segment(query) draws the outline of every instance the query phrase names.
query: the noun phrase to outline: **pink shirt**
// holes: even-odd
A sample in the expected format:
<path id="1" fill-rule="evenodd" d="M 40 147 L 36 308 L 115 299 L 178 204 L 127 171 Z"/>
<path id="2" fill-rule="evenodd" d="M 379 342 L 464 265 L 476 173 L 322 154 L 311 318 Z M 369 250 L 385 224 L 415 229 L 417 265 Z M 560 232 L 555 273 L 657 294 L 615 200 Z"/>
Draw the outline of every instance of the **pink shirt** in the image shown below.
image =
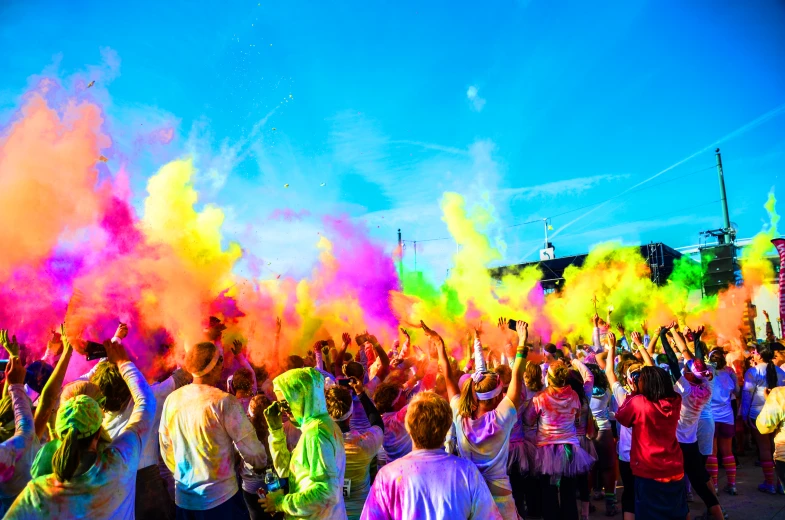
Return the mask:
<path id="1" fill-rule="evenodd" d="M 526 410 L 524 420 L 528 424 L 538 424 L 536 440 L 538 446 L 557 444 L 579 444 L 576 429 L 576 419 L 581 409 L 580 401 L 577 395 L 568 385 L 560 389 L 550 387 L 533 398 L 531 406 Z"/>

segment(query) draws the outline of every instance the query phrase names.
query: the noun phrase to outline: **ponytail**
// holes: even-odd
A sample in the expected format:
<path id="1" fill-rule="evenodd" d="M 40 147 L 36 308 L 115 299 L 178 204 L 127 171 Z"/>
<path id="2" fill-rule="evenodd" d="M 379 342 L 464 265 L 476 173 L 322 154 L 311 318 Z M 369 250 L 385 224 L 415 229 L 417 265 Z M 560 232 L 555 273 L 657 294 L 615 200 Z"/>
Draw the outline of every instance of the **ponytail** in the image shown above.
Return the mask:
<path id="1" fill-rule="evenodd" d="M 74 428 L 70 428 L 61 437 L 59 446 L 52 458 L 52 464 L 53 472 L 57 480 L 61 483 L 70 480 L 74 477 L 83 453 L 89 449 L 93 440 L 98 433 L 82 439 L 78 439 L 78 433 Z"/>
<path id="2" fill-rule="evenodd" d="M 465 418 L 472 418 L 474 411 L 479 407 L 479 402 L 474 389 L 474 382 L 470 376 L 464 384 L 460 396 L 458 406 L 458 414 Z"/>
<path id="3" fill-rule="evenodd" d="M 768 361 L 766 368 L 766 377 L 767 389 L 771 390 L 778 386 L 778 377 L 775 364 L 774 365 L 773 361 Z"/>
<path id="4" fill-rule="evenodd" d="M 67 431 L 62 437 L 58 448 L 53 456 L 52 462 L 53 472 L 56 478 L 60 482 L 64 482 L 70 480 L 74 475 L 78 466 L 80 457 L 79 442 L 76 430 L 72 428 Z"/>
<path id="5" fill-rule="evenodd" d="M 766 379 L 767 389 L 770 390 L 778 386 L 778 377 L 776 367 L 773 361 L 773 350 L 769 344 L 763 344 L 757 346 L 756 350 L 761 359 L 766 365 Z"/>

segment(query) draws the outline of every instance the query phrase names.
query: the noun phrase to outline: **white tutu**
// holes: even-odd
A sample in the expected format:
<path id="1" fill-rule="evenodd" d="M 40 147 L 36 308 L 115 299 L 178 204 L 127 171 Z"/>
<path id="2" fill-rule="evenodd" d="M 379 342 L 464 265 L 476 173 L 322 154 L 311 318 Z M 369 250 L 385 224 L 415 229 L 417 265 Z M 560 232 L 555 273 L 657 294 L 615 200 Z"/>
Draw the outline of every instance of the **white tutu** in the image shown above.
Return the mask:
<path id="1" fill-rule="evenodd" d="M 508 463 L 507 465 L 508 471 L 514 467 L 518 470 L 519 474 L 524 475 L 528 473 L 533 468 L 536 454 L 536 446 L 530 442 L 525 440 L 518 440 L 520 441 L 510 442 L 509 447 Z"/>
<path id="2" fill-rule="evenodd" d="M 535 460 L 535 473 L 541 475 L 549 475 L 557 478 L 562 476 L 571 477 L 582 474 L 587 473 L 591 468 L 596 459 L 579 445 L 571 444 L 551 444 L 538 447 Z"/>

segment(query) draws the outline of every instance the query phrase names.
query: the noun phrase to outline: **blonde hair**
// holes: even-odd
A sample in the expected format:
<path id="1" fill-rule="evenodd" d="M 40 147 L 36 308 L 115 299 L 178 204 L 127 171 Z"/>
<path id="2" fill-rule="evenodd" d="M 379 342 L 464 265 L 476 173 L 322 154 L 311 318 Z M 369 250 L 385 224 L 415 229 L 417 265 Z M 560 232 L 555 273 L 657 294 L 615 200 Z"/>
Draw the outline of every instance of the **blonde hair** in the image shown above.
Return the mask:
<path id="1" fill-rule="evenodd" d="M 569 374 L 569 370 L 563 361 L 556 361 L 549 366 L 547 377 L 550 386 L 558 389 L 566 386 Z"/>
<path id="2" fill-rule="evenodd" d="M 458 407 L 458 414 L 465 418 L 472 418 L 474 412 L 478 409 L 480 400 L 478 399 L 477 392 L 483 393 L 493 391 L 499 384 L 500 378 L 498 374 L 492 372 L 485 373 L 480 381 L 476 383 L 471 377 L 465 382 L 461 392 Z"/>
<path id="3" fill-rule="evenodd" d="M 449 403 L 442 397 L 431 391 L 425 391 L 417 394 L 408 405 L 406 416 L 406 425 L 415 447 L 421 449 L 437 449 L 442 447 L 452 422 L 452 413 Z"/>

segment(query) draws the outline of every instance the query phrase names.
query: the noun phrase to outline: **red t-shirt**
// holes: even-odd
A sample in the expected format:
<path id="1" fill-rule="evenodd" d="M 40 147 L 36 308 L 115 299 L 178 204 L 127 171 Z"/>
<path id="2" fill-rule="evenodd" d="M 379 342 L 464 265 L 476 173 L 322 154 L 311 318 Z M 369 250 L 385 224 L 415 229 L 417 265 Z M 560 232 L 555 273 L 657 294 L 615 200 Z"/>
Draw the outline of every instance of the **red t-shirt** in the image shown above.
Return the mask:
<path id="1" fill-rule="evenodd" d="M 632 436 L 630 458 L 631 470 L 634 476 L 651 479 L 670 479 L 679 478 L 683 473 L 683 455 L 676 437 L 676 430 L 680 416 L 681 396 L 652 402 L 642 395 L 636 395 L 627 399 L 615 414 L 619 424 L 632 429 Z"/>

